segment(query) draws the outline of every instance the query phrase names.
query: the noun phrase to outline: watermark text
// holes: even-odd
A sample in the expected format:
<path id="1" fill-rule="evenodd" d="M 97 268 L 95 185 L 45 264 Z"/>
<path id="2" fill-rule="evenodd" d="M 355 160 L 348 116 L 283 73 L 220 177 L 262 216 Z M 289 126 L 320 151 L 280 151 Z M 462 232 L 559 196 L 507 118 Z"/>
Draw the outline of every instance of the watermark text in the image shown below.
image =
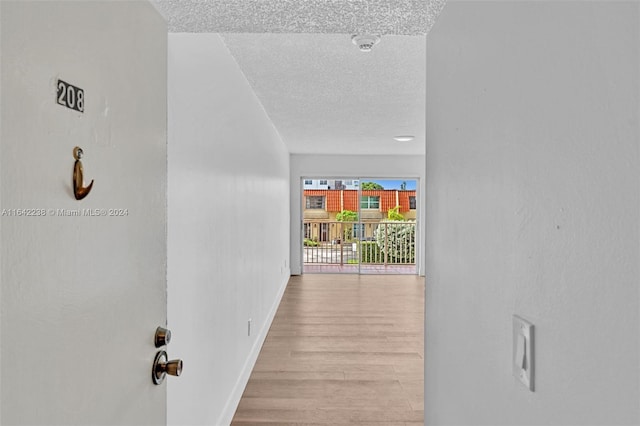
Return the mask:
<path id="1" fill-rule="evenodd" d="M 7 208 L 3 209 L 0 209 L 0 217 L 124 217 L 129 216 L 129 209 L 123 208 L 92 208 L 72 209 L 50 208 Z"/>

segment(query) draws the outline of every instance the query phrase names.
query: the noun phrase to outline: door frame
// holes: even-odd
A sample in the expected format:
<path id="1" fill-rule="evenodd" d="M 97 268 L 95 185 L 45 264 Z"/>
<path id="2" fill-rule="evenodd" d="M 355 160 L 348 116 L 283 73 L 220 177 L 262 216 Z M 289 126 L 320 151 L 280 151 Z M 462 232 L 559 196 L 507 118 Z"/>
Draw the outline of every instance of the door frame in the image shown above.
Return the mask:
<path id="1" fill-rule="evenodd" d="M 320 179 L 335 180 L 339 179 L 343 180 L 348 179 L 359 181 L 358 194 L 358 224 L 360 224 L 365 228 L 366 223 L 362 222 L 360 203 L 362 176 L 372 176 L 369 174 L 360 174 L 357 176 L 352 175 L 320 174 L 315 173 L 313 174 L 303 174 L 299 177 L 298 188 L 298 194 L 300 194 L 300 208 L 298 216 L 300 235 L 295 242 L 299 255 L 299 259 L 298 263 L 300 275 L 304 275 L 304 246 L 303 242 L 304 238 L 304 186 L 305 180 L 316 180 Z M 368 177 L 365 179 L 376 180 L 382 180 L 415 181 L 416 187 L 416 208 L 415 253 L 415 275 L 423 276 L 425 259 L 422 259 L 422 253 L 421 249 L 422 237 L 421 233 L 422 221 L 420 220 L 421 212 L 419 198 L 421 197 L 422 185 L 422 180 L 420 176 L 410 176 L 398 177 L 394 176 L 378 177 L 374 178 Z M 361 269 L 359 263 L 357 274 L 361 274 Z"/>

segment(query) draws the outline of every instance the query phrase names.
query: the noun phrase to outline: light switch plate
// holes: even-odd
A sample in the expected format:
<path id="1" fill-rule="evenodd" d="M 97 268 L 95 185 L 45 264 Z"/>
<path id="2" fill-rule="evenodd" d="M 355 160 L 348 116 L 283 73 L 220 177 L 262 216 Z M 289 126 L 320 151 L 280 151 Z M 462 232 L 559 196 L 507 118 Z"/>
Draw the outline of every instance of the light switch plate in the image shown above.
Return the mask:
<path id="1" fill-rule="evenodd" d="M 531 391 L 534 392 L 534 327 L 531 323 L 516 315 L 513 315 L 513 344 L 512 361 L 513 375 Z"/>

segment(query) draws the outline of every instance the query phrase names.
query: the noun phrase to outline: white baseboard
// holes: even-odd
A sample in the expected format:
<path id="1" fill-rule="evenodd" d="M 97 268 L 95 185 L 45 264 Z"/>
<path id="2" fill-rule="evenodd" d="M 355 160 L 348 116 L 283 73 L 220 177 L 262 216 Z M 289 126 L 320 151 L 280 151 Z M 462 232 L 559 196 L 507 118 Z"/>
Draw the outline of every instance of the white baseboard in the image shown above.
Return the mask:
<path id="1" fill-rule="evenodd" d="M 285 279 L 280 287 L 263 326 L 260 330 L 259 334 L 244 365 L 240 375 L 222 412 L 216 424 L 220 426 L 225 425 L 230 425 L 238 406 L 262 347 L 274 318 L 290 278 L 290 272 L 288 269 L 285 273 Z"/>

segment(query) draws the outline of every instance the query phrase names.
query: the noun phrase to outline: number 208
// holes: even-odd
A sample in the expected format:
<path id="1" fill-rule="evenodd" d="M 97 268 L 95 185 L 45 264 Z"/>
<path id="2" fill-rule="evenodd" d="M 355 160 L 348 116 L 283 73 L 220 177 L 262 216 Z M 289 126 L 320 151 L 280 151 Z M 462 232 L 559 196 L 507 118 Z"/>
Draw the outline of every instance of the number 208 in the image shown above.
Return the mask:
<path id="1" fill-rule="evenodd" d="M 57 87 L 57 103 L 61 105 L 76 111 L 84 112 L 84 93 L 83 89 L 77 87 L 67 83 L 61 80 L 58 80 Z"/>

